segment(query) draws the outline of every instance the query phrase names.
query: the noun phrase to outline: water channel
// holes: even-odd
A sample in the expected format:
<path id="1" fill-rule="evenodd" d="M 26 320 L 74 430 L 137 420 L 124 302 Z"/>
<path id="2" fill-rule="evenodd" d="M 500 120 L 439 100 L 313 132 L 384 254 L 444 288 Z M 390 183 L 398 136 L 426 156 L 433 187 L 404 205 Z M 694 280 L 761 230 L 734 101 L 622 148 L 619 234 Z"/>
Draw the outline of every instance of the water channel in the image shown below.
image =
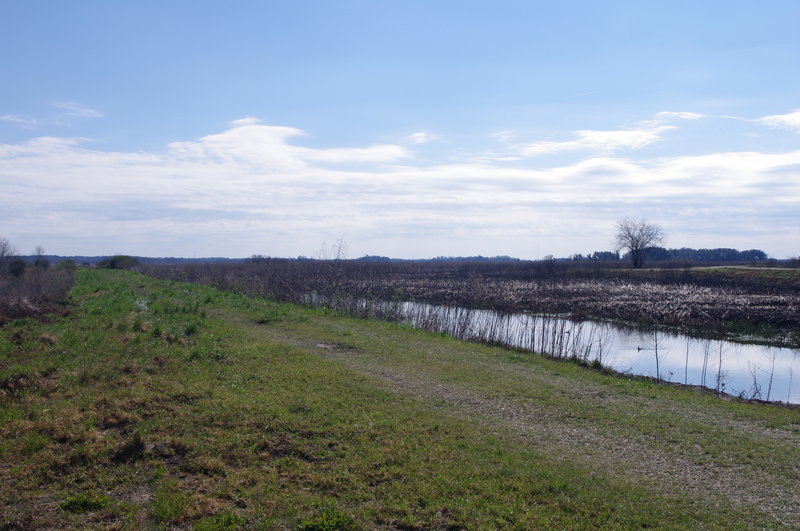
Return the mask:
<path id="1" fill-rule="evenodd" d="M 370 311 L 418 327 L 445 333 L 464 340 L 492 342 L 539 352 L 558 358 L 576 358 L 590 363 L 596 360 L 604 366 L 623 373 L 656 377 L 666 381 L 703 386 L 743 398 L 800 403 L 800 350 L 727 341 L 700 339 L 669 332 L 626 328 L 611 323 L 595 321 L 575 321 L 557 317 L 502 313 L 486 310 L 477 310 L 412 302 L 386 303 L 377 307 L 372 301 Z"/>

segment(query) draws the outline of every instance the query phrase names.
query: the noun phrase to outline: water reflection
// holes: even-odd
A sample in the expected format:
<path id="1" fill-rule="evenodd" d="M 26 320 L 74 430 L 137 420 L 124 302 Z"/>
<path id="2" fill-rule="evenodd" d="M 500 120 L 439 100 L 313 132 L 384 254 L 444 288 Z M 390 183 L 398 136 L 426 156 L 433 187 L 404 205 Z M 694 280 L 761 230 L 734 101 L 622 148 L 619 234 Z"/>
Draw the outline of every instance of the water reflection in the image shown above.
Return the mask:
<path id="1" fill-rule="evenodd" d="M 667 381 L 703 386 L 745 398 L 800 403 L 800 350 L 696 338 L 659 331 L 644 331 L 620 327 L 609 323 L 592 321 L 573 321 L 561 318 L 520 314 L 504 314 L 487 310 L 474 310 L 409 302 L 402 302 L 371 309 L 376 313 L 421 328 L 447 333 L 460 339 L 492 342 L 542 352 L 558 358 L 577 358 L 591 363 L 596 360 L 605 366 L 624 373 L 657 377 Z"/>

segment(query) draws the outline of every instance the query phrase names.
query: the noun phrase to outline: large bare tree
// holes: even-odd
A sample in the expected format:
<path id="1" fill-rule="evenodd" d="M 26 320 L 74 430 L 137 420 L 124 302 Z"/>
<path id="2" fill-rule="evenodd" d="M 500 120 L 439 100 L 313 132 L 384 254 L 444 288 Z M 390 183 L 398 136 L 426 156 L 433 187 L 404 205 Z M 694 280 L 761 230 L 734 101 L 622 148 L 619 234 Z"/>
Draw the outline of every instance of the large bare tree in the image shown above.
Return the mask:
<path id="1" fill-rule="evenodd" d="M 644 262 L 647 247 L 652 247 L 663 242 L 664 238 L 663 230 L 657 225 L 650 223 L 643 219 L 633 218 L 624 218 L 617 223 L 616 244 L 619 250 L 626 250 L 629 252 L 634 268 L 641 268 Z"/>

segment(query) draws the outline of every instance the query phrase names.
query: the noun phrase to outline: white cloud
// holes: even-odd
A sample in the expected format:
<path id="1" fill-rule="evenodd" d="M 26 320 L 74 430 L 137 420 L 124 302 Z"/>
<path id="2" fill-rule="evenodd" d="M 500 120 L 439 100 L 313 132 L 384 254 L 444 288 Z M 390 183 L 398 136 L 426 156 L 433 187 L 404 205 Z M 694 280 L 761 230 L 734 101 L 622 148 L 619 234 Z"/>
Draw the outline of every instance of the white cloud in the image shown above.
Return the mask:
<path id="1" fill-rule="evenodd" d="M 392 162 L 401 159 L 411 157 L 411 153 L 404 147 L 390 144 L 373 145 L 366 148 L 342 148 L 320 149 L 304 149 L 299 152 L 303 159 L 307 160 L 330 163 L 371 163 Z"/>
<path id="2" fill-rule="evenodd" d="M 575 139 L 562 141 L 543 141 L 520 145 L 516 147 L 523 156 L 534 157 L 538 155 L 572 151 L 591 151 L 603 153 L 612 153 L 622 150 L 634 150 L 643 148 L 662 140 L 662 133 L 678 128 L 667 123 L 674 119 L 691 120 L 698 120 L 706 117 L 706 115 L 692 112 L 663 111 L 656 114 L 653 119 L 639 121 L 633 128 L 614 130 L 579 130 L 571 132 Z M 501 131 L 493 135 L 498 138 L 507 141 L 513 138 L 513 131 Z"/>
<path id="3" fill-rule="evenodd" d="M 209 161 L 213 160 L 230 162 L 263 169 L 288 171 L 306 168 L 309 162 L 330 163 L 375 163 L 390 162 L 410 157 L 411 153 L 405 147 L 388 144 L 375 145 L 363 148 L 325 148 L 319 149 L 296 146 L 289 143 L 289 138 L 305 136 L 304 132 L 295 128 L 260 124 L 259 120 L 252 118 L 230 121 L 232 127 L 222 133 L 205 136 L 196 141 L 171 143 L 168 147 L 171 155 L 181 158 Z"/>
<path id="4" fill-rule="evenodd" d="M 701 119 L 707 116 L 702 114 L 691 112 L 681 112 L 667 111 L 663 111 L 656 114 L 656 119 L 662 119 L 677 118 L 689 120 L 696 120 Z"/>
<path id="5" fill-rule="evenodd" d="M 245 118 L 233 120 L 228 123 L 235 127 L 243 126 L 248 125 L 255 125 L 261 123 L 260 119 L 252 117 L 245 117 Z"/>
<path id="6" fill-rule="evenodd" d="M 77 145 L 87 139 L 75 138 L 38 137 L 21 144 L 0 144 L 0 159 L 7 158 L 29 156 L 43 158 L 49 157 L 59 153 L 66 153 L 70 147 Z"/>
<path id="7" fill-rule="evenodd" d="M 675 235 L 674 245 L 681 245 L 680 233 L 697 227 L 738 233 L 735 240 L 707 242 L 707 246 L 760 247 L 760 233 L 769 232 L 771 241 L 797 241 L 800 185 L 794 177 L 800 164 L 800 150 L 783 153 L 735 152 L 632 160 L 607 154 L 553 167 L 533 167 L 530 159 L 519 161 L 485 157 L 479 163 L 464 157 L 456 164 L 419 164 L 408 147 L 389 144 L 358 147 L 314 148 L 300 145 L 304 132 L 296 128 L 265 125 L 251 118 L 232 122 L 230 129 L 189 141 L 171 143 L 163 153 L 109 152 L 94 148 L 86 139 L 42 137 L 18 144 L 0 144 L 0 211 L 4 211 L 4 234 L 21 246 L 41 245 L 62 253 L 136 252 L 140 254 L 245 256 L 255 253 L 289 256 L 314 253 L 322 242 L 346 234 L 354 257 L 366 253 L 413 257 L 440 254 L 510 254 L 525 257 L 536 255 L 532 248 L 558 255 L 601 249 L 610 238 L 614 220 L 625 215 L 646 215 Z M 646 145 L 663 130 L 657 127 L 616 131 L 582 131 L 575 141 L 607 150 Z M 55 250 L 70 237 L 84 247 Z M 359 162 L 358 171 L 337 164 Z"/>
<path id="8" fill-rule="evenodd" d="M 504 130 L 500 131 L 497 131 L 491 134 L 491 136 L 505 142 L 509 142 L 515 140 L 517 137 L 517 132 L 510 130 Z"/>
<path id="9" fill-rule="evenodd" d="M 664 125 L 639 129 L 605 131 L 587 130 L 579 130 L 572 133 L 578 138 L 567 141 L 550 141 L 538 142 L 521 146 L 520 152 L 525 156 L 533 156 L 568 151 L 598 151 L 608 153 L 624 149 L 639 149 L 661 140 L 661 133 L 668 130 L 676 129 L 672 126 Z"/>
<path id="10" fill-rule="evenodd" d="M 797 109 L 790 113 L 781 115 L 774 115 L 768 116 L 755 120 L 756 122 L 761 123 L 770 127 L 788 129 L 800 133 L 800 109 Z"/>
<path id="11" fill-rule="evenodd" d="M 406 136 L 401 140 L 405 143 L 414 144 L 424 144 L 436 139 L 437 137 L 425 131 L 421 131 L 419 132 L 415 132 Z"/>
<path id="12" fill-rule="evenodd" d="M 262 169 L 281 170 L 296 170 L 305 167 L 305 163 L 298 154 L 298 150 L 292 147 L 288 142 L 288 138 L 305 135 L 297 128 L 263 125 L 252 119 L 243 119 L 231 122 L 232 127 L 224 132 L 205 136 L 196 141 L 174 142 L 168 146 L 170 154 L 176 157 L 208 162 L 217 161 L 254 166 Z"/>

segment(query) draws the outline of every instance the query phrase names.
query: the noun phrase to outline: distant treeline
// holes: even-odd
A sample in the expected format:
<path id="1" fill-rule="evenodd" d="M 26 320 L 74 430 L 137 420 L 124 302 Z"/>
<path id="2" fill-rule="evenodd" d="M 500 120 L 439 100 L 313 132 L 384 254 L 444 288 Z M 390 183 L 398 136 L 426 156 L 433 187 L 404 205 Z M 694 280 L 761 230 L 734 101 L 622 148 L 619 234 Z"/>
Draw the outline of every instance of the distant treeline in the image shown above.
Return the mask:
<path id="1" fill-rule="evenodd" d="M 690 262 L 756 262 L 765 261 L 769 258 L 764 251 L 753 249 L 743 251 L 727 248 L 705 249 L 694 249 L 690 248 L 670 249 L 659 247 L 647 248 L 647 260 L 651 262 L 683 261 Z M 520 263 L 529 261 L 509 256 L 476 256 L 456 257 L 442 256 L 426 259 L 402 259 L 371 255 L 367 255 L 350 261 L 373 263 Z M 173 264 L 258 262 L 277 259 L 257 253 L 248 258 L 205 257 L 199 258 L 164 257 L 151 257 L 131 256 L 141 264 Z M 114 257 L 106 256 L 90 256 L 28 255 L 19 257 L 26 262 L 31 264 L 38 260 L 44 259 L 53 264 L 69 260 L 78 265 L 97 265 Z M 617 251 L 596 251 L 585 255 L 579 253 L 566 258 L 555 258 L 548 256 L 544 260 L 609 262 L 630 260 L 628 254 L 621 254 Z M 300 256 L 295 259 L 287 260 L 314 261 L 319 259 Z"/>
<path id="2" fill-rule="evenodd" d="M 485 257 L 481 255 L 475 256 L 457 257 L 443 256 L 422 259 L 418 258 L 413 259 L 395 258 L 377 255 L 366 255 L 362 257 L 353 259 L 339 258 L 314 258 L 300 255 L 296 260 L 301 261 L 319 261 L 340 260 L 373 263 L 427 263 L 431 262 L 458 263 L 468 262 L 489 263 L 522 262 L 522 259 L 508 256 L 497 256 Z M 257 254 L 252 256 L 246 261 L 256 262 L 282 258 Z"/>
<path id="3" fill-rule="evenodd" d="M 198 258 L 164 257 L 151 257 L 134 256 L 130 257 L 141 263 L 164 264 L 199 263 L 242 262 L 250 259 L 243 258 L 208 257 Z M 44 258 L 49 262 L 55 264 L 64 261 L 70 260 L 74 262 L 78 265 L 95 265 L 101 262 L 115 257 L 107 255 L 95 256 L 71 256 L 49 255 L 38 256 L 36 255 L 23 255 L 19 257 L 28 263 L 33 263 L 38 259 Z M 115 255 L 118 256 L 128 256 L 126 255 Z"/>
<path id="4" fill-rule="evenodd" d="M 476 256 L 460 257 L 449 257 L 443 256 L 427 259 L 398 259 L 381 256 L 376 256 L 369 255 L 356 259 L 360 261 L 375 262 L 484 262 L 488 263 L 507 262 L 519 262 L 523 260 L 508 256 L 501 256 L 485 257 L 480 255 Z"/>
<path id="5" fill-rule="evenodd" d="M 651 247 L 646 249 L 646 256 L 648 261 L 676 261 L 709 262 L 756 262 L 765 261 L 769 258 L 764 251 L 753 249 L 742 251 L 730 248 L 698 249 L 689 248 L 669 249 L 661 247 Z M 569 258 L 575 261 L 589 260 L 594 261 L 608 261 L 629 260 L 628 253 L 622 255 L 617 251 L 599 251 L 587 255 L 577 254 Z"/>
<path id="6" fill-rule="evenodd" d="M 329 260 L 302 256 L 295 258 L 288 258 L 272 257 L 259 254 L 255 254 L 247 258 L 205 257 L 197 258 L 128 256 L 142 264 L 179 264 L 257 262 L 277 259 L 282 260 L 313 261 L 325 261 Z M 458 263 L 466 262 L 489 263 L 505 263 L 522 262 L 522 259 L 506 256 L 497 256 L 487 257 L 481 256 L 455 257 L 447 257 L 443 256 L 427 259 L 406 259 L 392 258 L 384 256 L 367 255 L 353 260 L 343 259 L 347 261 L 386 263 L 425 263 L 429 262 Z M 18 257 L 31 265 L 37 260 L 44 259 L 53 264 L 69 260 L 78 265 L 89 265 L 102 267 L 101 262 L 107 261 L 115 257 L 105 255 L 95 256 L 23 255 Z"/>

